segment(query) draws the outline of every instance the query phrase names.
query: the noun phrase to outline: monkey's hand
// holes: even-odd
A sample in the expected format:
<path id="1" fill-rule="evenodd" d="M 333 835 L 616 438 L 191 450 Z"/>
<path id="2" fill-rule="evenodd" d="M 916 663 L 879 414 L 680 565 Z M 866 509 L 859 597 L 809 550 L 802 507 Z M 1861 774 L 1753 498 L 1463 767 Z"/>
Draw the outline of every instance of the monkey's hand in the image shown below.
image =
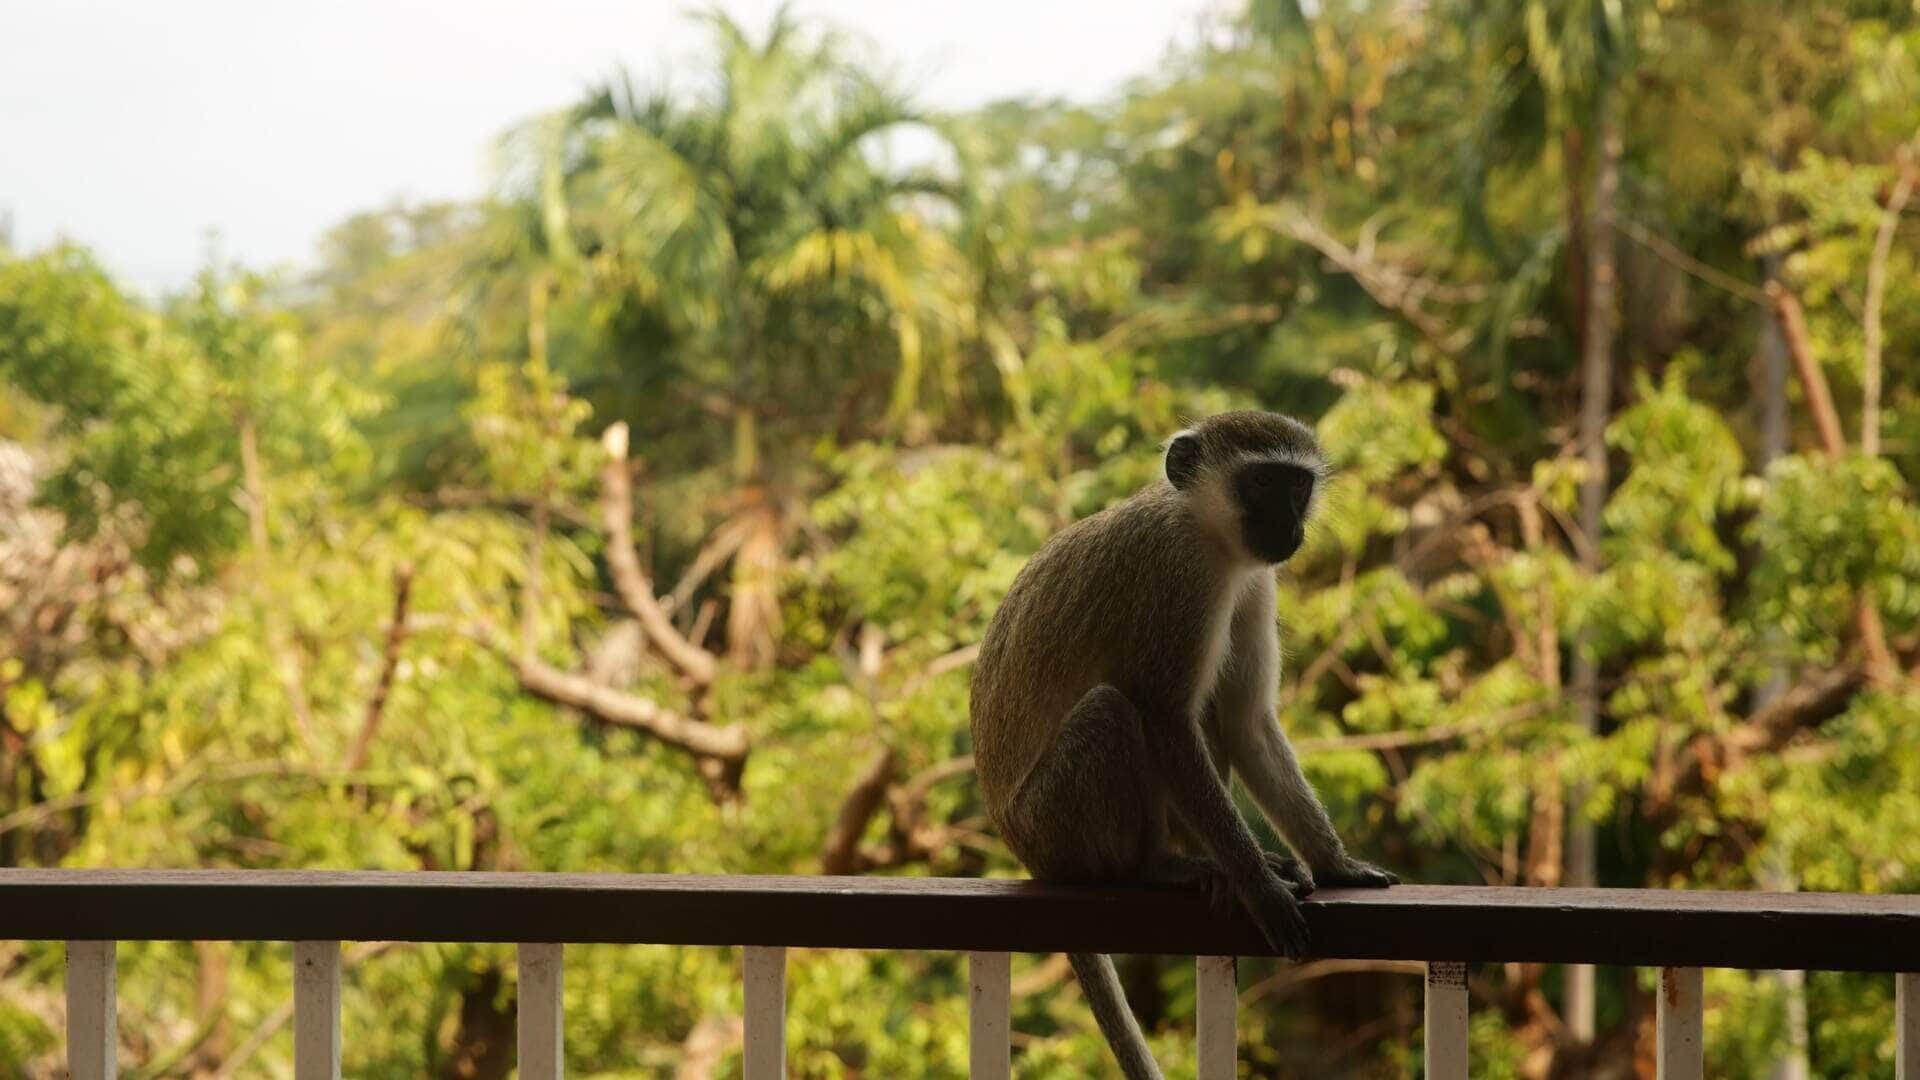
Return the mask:
<path id="1" fill-rule="evenodd" d="M 1309 930 L 1299 903 L 1290 885 L 1271 869 L 1264 867 L 1262 873 L 1251 879 L 1236 884 L 1236 891 L 1252 919 L 1268 942 L 1288 958 L 1297 961 L 1303 957 L 1309 942 Z"/>
<path id="2" fill-rule="evenodd" d="M 1332 867 L 1316 870 L 1312 876 L 1320 887 L 1346 887 L 1383 888 L 1400 883 L 1397 875 L 1366 862 L 1348 857 L 1343 857 L 1340 863 Z"/>
<path id="3" fill-rule="evenodd" d="M 1282 879 L 1296 898 L 1305 900 L 1316 888 L 1316 880 L 1303 863 L 1291 855 L 1269 851 L 1263 853 L 1268 866 Z"/>

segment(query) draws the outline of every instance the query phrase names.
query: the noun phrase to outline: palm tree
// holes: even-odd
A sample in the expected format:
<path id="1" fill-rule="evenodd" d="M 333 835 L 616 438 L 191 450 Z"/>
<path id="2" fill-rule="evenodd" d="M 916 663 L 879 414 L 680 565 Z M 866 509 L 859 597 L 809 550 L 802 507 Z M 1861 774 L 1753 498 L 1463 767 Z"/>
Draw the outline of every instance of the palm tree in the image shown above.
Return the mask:
<path id="1" fill-rule="evenodd" d="M 578 152 L 573 197 L 607 267 L 627 286 L 625 299 L 663 316 L 677 360 L 724 395 L 735 426 L 735 469 L 742 480 L 759 475 L 757 424 L 847 356 L 798 332 L 818 328 L 823 315 L 890 338 L 897 375 L 891 400 L 895 419 L 914 406 L 930 332 L 950 331 L 965 267 L 930 215 L 957 204 L 953 186 L 923 169 L 889 169 L 880 159 L 889 135 L 908 126 L 938 132 L 931 122 L 851 60 L 849 42 L 837 34 L 812 31 L 782 8 L 758 42 L 723 12 L 704 13 L 713 41 L 715 77 L 708 93 L 636 93 L 624 77 L 599 90 L 572 113 Z"/>
<path id="2" fill-rule="evenodd" d="M 665 89 L 641 95 L 622 74 L 561 116 L 563 134 L 533 154 L 547 236 L 567 236 L 594 275 L 618 365 L 611 378 L 627 387 L 671 388 L 680 398 L 667 409 L 650 406 L 662 429 L 694 418 L 723 419 L 729 430 L 733 520 L 719 532 L 737 538 L 727 633 L 734 658 L 754 664 L 770 659 L 774 585 L 791 516 L 783 509 L 793 480 L 760 453 L 770 424 L 788 427 L 783 443 L 805 442 L 847 409 L 842 386 L 873 389 L 873 413 L 899 428 L 916 419 L 930 358 L 940 360 L 950 395 L 970 319 L 971 271 L 942 226 L 960 207 L 954 186 L 926 169 L 892 168 L 883 158 L 893 133 L 912 126 L 938 133 L 935 125 L 854 62 L 848 39 L 804 25 L 782 8 L 758 41 L 718 10 L 699 15 L 710 32 L 713 68 L 703 90 Z M 564 197 L 556 199 L 555 177 L 564 174 Z"/>

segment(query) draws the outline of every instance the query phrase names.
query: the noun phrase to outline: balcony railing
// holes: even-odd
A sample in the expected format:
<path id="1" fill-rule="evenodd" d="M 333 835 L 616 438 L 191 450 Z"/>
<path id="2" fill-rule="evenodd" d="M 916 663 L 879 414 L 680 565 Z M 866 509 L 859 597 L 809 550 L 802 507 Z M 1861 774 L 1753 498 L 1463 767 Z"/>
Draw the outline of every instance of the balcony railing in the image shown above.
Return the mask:
<path id="1" fill-rule="evenodd" d="M 340 1075 L 340 941 L 517 942 L 519 951 L 519 1062 L 525 1080 L 557 1080 L 562 1074 L 561 947 L 565 942 L 744 946 L 745 1080 L 783 1078 L 786 947 L 965 951 L 970 954 L 971 1068 L 974 1078 L 1009 1076 L 1010 952 L 1093 951 L 1198 956 L 1198 1069 L 1201 1080 L 1226 1080 L 1236 1074 L 1234 956 L 1270 954 L 1246 920 L 1210 917 L 1201 896 L 1173 890 L 1064 888 L 1024 882 L 946 879 L 481 873 L 40 870 L 0 869 L 0 937 L 67 941 L 68 1054 L 75 1080 L 113 1077 L 116 1041 L 114 943 L 118 940 L 268 940 L 294 943 L 296 1076 L 303 1080 L 332 1080 Z M 1467 1076 L 1467 965 L 1484 961 L 1659 966 L 1658 1067 L 1662 1079 L 1703 1076 L 1701 969 L 1708 967 L 1896 972 L 1898 1080 L 1920 1080 L 1920 896 L 1409 886 L 1382 891 L 1325 890 L 1306 903 L 1316 956 L 1426 962 L 1425 1062 L 1429 1078 Z"/>

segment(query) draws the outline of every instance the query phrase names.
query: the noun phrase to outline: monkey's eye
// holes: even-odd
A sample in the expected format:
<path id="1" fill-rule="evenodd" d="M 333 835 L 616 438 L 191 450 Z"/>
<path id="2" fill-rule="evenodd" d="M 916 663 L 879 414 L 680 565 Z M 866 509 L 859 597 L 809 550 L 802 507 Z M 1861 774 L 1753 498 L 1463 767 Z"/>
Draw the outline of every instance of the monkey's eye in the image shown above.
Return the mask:
<path id="1" fill-rule="evenodd" d="M 1287 505 L 1303 514 L 1316 482 L 1316 476 L 1309 470 L 1289 464 L 1270 464 L 1256 466 L 1245 470 L 1240 477 L 1241 492 L 1250 502 Z"/>

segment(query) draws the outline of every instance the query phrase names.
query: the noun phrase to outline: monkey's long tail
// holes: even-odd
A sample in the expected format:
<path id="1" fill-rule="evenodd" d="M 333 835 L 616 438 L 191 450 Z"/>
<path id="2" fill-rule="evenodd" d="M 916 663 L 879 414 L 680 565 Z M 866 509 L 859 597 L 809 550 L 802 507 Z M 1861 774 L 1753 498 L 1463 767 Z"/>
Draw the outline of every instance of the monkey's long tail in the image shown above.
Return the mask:
<path id="1" fill-rule="evenodd" d="M 1126 1080 L 1163 1080 L 1161 1072 L 1151 1054 L 1143 1034 L 1127 1002 L 1113 961 L 1107 955 L 1094 953 L 1069 953 L 1068 958 L 1090 1004 L 1099 1027 L 1116 1056 Z"/>

